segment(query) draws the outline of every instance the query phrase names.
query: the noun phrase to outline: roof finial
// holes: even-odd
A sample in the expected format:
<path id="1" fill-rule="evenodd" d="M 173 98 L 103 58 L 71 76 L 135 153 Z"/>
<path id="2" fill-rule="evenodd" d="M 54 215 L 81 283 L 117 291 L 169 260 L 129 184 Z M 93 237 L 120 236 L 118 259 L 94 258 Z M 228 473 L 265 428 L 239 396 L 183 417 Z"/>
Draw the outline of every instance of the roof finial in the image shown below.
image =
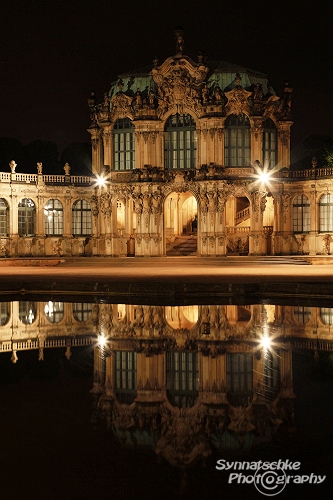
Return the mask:
<path id="1" fill-rule="evenodd" d="M 174 31 L 176 42 L 176 57 L 182 57 L 184 50 L 184 37 L 183 39 L 184 32 L 183 28 L 179 26 L 178 25 Z"/>

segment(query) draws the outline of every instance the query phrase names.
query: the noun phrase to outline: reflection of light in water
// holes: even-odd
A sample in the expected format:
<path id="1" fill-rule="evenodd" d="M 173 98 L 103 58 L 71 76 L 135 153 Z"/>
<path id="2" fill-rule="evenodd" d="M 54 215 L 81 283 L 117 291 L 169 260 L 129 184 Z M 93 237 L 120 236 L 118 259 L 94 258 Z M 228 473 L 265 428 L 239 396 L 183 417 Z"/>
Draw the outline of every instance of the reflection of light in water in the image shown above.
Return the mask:
<path id="1" fill-rule="evenodd" d="M 118 320 L 120 321 L 124 319 L 126 311 L 125 304 L 118 304 L 117 315 Z"/>
<path id="2" fill-rule="evenodd" d="M 50 315 L 53 314 L 54 311 L 53 302 L 49 301 L 49 302 L 45 304 L 44 311 L 46 315 Z"/>
<path id="3" fill-rule="evenodd" d="M 98 344 L 101 349 L 104 349 L 106 345 L 107 341 L 106 337 L 102 334 L 98 336 Z"/>
<path id="4" fill-rule="evenodd" d="M 167 323 L 174 329 L 190 329 L 195 326 L 198 320 L 198 305 L 189 305 L 185 306 L 169 306 L 165 307 L 165 315 Z"/>
<path id="5" fill-rule="evenodd" d="M 266 351 L 271 348 L 271 341 L 270 337 L 266 334 L 264 334 L 264 335 L 261 339 L 261 346 L 265 352 Z"/>
<path id="6" fill-rule="evenodd" d="M 28 323 L 31 324 L 32 324 L 35 318 L 34 314 L 32 309 L 29 309 L 28 318 Z"/>
<path id="7" fill-rule="evenodd" d="M 274 323 L 275 319 L 275 312 L 276 306 L 272 304 L 264 304 L 264 308 L 266 312 L 267 316 L 267 323 Z"/>

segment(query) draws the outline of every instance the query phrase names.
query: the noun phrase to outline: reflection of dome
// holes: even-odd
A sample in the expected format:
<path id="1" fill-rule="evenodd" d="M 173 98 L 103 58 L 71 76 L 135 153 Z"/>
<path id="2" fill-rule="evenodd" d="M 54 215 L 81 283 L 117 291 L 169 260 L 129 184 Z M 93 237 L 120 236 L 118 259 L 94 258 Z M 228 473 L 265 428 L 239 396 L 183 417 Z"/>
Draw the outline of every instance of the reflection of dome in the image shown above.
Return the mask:
<path id="1" fill-rule="evenodd" d="M 189 329 L 193 328 L 196 324 L 198 320 L 198 305 L 189 305 L 187 306 L 165 306 L 165 317 L 167 322 L 171 328 L 176 329 Z"/>

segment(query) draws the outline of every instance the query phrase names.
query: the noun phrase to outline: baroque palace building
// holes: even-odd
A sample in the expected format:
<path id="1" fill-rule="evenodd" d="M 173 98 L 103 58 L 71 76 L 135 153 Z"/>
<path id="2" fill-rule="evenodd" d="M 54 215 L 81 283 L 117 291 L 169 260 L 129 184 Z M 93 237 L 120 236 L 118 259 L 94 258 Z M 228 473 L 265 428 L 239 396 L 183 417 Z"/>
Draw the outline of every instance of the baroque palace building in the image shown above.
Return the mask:
<path id="1" fill-rule="evenodd" d="M 11 162 L 11 172 L 0 173 L 0 256 L 155 256 L 196 254 L 202 256 L 249 255 L 331 254 L 333 223 L 332 168 L 317 168 L 316 163 L 298 172 L 290 170 L 291 89 L 286 81 L 281 96 L 276 95 L 265 75 L 239 66 L 219 61 L 208 62 L 201 53 L 195 62 L 184 53 L 183 30 L 176 30 L 176 53 L 162 62 L 155 58 L 152 67 L 122 75 L 105 95 L 102 103 L 97 103 L 94 92 L 90 97 L 91 124 L 88 130 L 92 140 L 92 175 L 87 177 L 70 176 L 70 165 L 65 165 L 65 175 L 42 175 L 42 164 L 37 164 L 37 174 L 15 173 L 15 161 Z"/>

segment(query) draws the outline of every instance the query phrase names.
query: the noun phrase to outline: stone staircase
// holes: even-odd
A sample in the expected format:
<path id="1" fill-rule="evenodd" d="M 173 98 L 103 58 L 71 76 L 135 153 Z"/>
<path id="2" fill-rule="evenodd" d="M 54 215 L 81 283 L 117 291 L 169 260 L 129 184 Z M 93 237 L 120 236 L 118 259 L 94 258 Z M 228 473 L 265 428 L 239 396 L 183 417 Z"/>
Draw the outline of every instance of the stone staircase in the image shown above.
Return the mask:
<path id="1" fill-rule="evenodd" d="M 197 236 L 181 236 L 177 238 L 174 242 L 167 243 L 166 252 L 166 256 L 195 256 L 197 253 Z"/>

